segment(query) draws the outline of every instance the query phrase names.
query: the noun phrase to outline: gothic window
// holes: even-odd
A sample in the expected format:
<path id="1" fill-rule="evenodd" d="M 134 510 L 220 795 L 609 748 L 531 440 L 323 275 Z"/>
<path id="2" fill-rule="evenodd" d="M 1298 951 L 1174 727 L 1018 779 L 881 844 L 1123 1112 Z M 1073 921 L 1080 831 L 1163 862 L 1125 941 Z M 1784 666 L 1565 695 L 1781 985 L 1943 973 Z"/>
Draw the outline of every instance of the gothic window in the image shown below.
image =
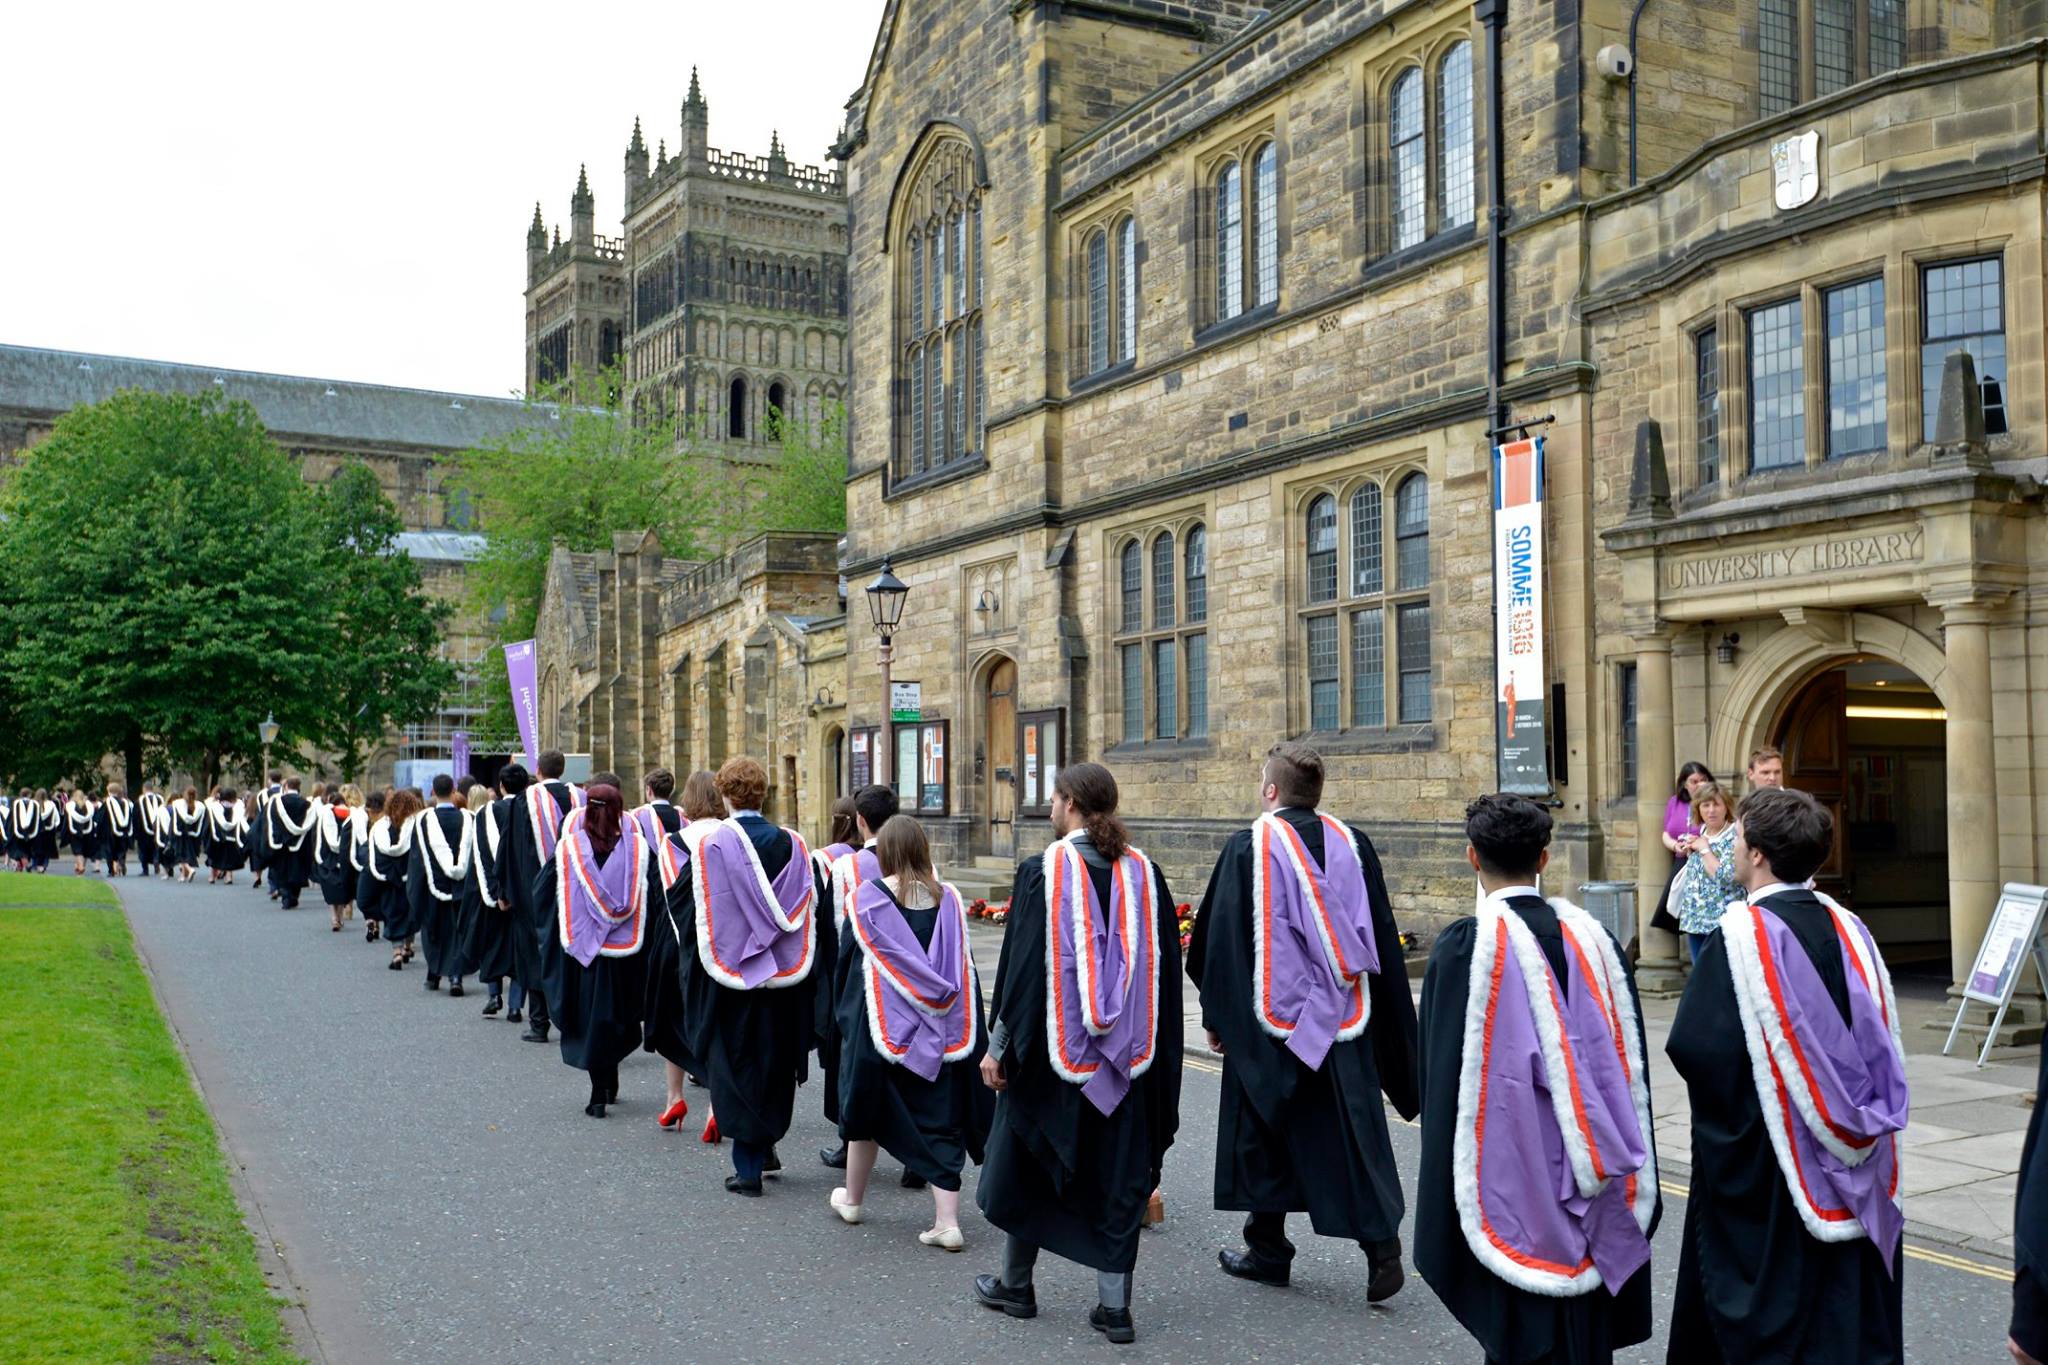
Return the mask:
<path id="1" fill-rule="evenodd" d="M 986 386 L 982 371 L 981 186 L 975 182 L 973 152 L 963 140 L 946 137 L 926 152 L 897 207 L 899 370 L 895 477 L 906 480 L 972 461 L 981 455 Z"/>
<path id="2" fill-rule="evenodd" d="M 1389 139 L 1391 158 L 1393 244 L 1396 250 L 1418 245 L 1426 236 L 1426 147 L 1423 139 L 1424 125 L 1422 80 L 1419 70 L 1410 69 L 1397 78 L 1392 88 Z"/>
<path id="3" fill-rule="evenodd" d="M 1277 301 L 1279 289 L 1279 205 L 1277 151 L 1271 139 L 1261 139 L 1219 163 L 1212 173 L 1211 192 L 1213 203 L 1211 257 L 1214 268 L 1210 323 L 1221 323 Z"/>
<path id="4" fill-rule="evenodd" d="M 1120 670 L 1122 743 L 1207 737 L 1209 726 L 1207 632 L 1207 556 L 1205 527 L 1196 521 L 1183 527 L 1157 527 L 1125 540 L 1116 554 L 1120 575 L 1113 646 Z M 1145 570 L 1150 559 L 1150 612 L 1146 611 Z"/>
<path id="5" fill-rule="evenodd" d="M 1471 43 L 1462 39 L 1450 45 L 1432 65 L 1409 65 L 1395 76 L 1387 90 L 1385 115 L 1385 193 L 1386 249 L 1396 252 L 1417 246 L 1438 234 L 1472 226 L 1477 220 L 1475 107 L 1473 95 Z"/>
<path id="6" fill-rule="evenodd" d="M 770 384 L 767 395 L 767 407 L 770 420 L 777 423 L 785 421 L 790 416 L 786 404 L 786 392 L 783 384 L 778 381 Z"/>
<path id="7" fill-rule="evenodd" d="M 1718 327 L 1710 326 L 1699 331 L 1695 338 L 1695 407 L 1696 481 L 1699 486 L 1707 487 L 1719 483 L 1721 467 L 1720 411 L 1720 368 Z"/>
<path id="8" fill-rule="evenodd" d="M 1093 375 L 1133 359 L 1136 330 L 1136 251 L 1134 218 L 1127 214 L 1087 233 L 1083 250 L 1085 261 L 1085 366 L 1079 376 Z"/>
<path id="9" fill-rule="evenodd" d="M 748 433 L 747 409 L 748 393 L 747 382 L 743 376 L 735 376 L 731 382 L 728 397 L 727 420 L 727 433 L 730 438 L 744 440 Z"/>
<path id="10" fill-rule="evenodd" d="M 1471 224 L 1475 216 L 1475 148 L 1470 43 L 1462 40 L 1448 50 L 1438 65 L 1437 174 L 1437 205 L 1440 230 Z"/>
<path id="11" fill-rule="evenodd" d="M 1426 722 L 1431 718 L 1431 617 L 1428 596 L 1428 483 L 1423 473 L 1412 472 L 1400 477 L 1363 479 L 1350 487 L 1310 491 L 1304 513 L 1306 568 L 1299 619 L 1304 677 L 1299 725 L 1306 730 L 1324 732 Z M 1350 571 L 1340 578 L 1337 569 L 1341 549 Z M 1391 520 L 1384 514 L 1387 500 L 1394 502 Z"/>

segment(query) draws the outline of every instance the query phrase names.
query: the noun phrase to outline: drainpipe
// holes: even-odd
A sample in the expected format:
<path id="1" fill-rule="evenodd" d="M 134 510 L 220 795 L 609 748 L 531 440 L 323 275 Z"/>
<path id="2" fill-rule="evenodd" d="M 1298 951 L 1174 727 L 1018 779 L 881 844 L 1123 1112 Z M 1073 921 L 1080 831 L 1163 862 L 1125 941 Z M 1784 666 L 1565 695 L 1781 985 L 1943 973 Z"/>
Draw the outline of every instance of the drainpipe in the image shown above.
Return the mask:
<path id="1" fill-rule="evenodd" d="M 1501 394 L 1504 377 L 1507 319 L 1506 296 L 1507 257 L 1504 229 L 1508 216 L 1505 198 L 1503 91 L 1503 43 L 1508 0 L 1477 0 L 1474 10 L 1486 33 L 1488 133 L 1487 148 L 1488 202 L 1488 320 L 1487 345 L 1489 428 L 1498 427 L 1509 416 Z"/>
<path id="2" fill-rule="evenodd" d="M 1638 52 L 1638 27 L 1649 0 L 1636 0 L 1631 16 L 1628 35 L 1629 70 L 1628 81 L 1628 184 L 1632 187 L 1638 183 L 1637 147 L 1637 79 L 1640 63 Z"/>

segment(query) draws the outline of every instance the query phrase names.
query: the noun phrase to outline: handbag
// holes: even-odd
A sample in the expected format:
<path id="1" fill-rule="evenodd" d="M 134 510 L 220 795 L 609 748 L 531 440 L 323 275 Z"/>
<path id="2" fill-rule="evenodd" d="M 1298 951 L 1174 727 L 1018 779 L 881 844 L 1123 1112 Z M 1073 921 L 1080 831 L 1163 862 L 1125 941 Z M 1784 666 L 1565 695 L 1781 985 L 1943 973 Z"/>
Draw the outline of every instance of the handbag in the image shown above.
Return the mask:
<path id="1" fill-rule="evenodd" d="M 1681 898 L 1686 878 L 1692 868 L 1692 862 L 1688 859 L 1677 865 L 1663 895 L 1651 919 L 1652 927 L 1676 934 L 1681 932 L 1681 923 L 1670 908 L 1673 903 Z"/>

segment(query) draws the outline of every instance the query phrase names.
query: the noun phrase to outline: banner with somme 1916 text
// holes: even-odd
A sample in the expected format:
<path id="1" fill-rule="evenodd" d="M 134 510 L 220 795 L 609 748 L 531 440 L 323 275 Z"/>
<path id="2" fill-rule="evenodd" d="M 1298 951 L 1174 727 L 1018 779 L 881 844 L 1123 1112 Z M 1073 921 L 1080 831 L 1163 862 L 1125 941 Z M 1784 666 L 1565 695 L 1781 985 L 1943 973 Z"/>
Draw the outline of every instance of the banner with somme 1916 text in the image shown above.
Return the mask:
<path id="1" fill-rule="evenodd" d="M 1528 795 L 1550 795 L 1551 786 L 1547 772 L 1546 723 L 1547 690 L 1543 643 L 1544 441 L 1538 436 L 1496 446 L 1493 457 L 1496 662 L 1495 696 L 1498 774 L 1501 790 Z"/>
<path id="2" fill-rule="evenodd" d="M 536 763 L 538 752 L 538 730 L 537 671 L 535 641 L 529 640 L 504 646 L 512 704 L 525 753 L 524 761 L 529 770 Z"/>

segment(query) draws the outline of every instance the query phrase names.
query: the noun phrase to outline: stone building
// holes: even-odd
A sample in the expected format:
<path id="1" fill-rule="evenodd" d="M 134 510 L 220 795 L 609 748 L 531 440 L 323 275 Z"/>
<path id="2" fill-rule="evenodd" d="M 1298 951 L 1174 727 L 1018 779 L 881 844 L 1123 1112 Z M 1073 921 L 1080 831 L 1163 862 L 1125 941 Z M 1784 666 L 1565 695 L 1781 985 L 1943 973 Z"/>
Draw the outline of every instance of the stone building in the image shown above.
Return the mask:
<path id="1" fill-rule="evenodd" d="M 846 317 L 847 231 L 845 190 L 839 173 L 791 162 L 777 136 L 764 158 L 729 152 L 710 146 L 708 104 L 693 70 L 674 156 L 661 138 L 652 160 L 637 119 L 624 157 L 624 214 L 619 238 L 598 236 L 587 173 L 581 173 L 571 203 L 571 237 L 549 239 L 538 204 L 528 238 L 526 385 L 531 393 L 571 374 L 621 362 L 634 414 L 642 420 L 686 419 L 688 427 L 738 461 L 764 459 L 773 438 L 769 413 L 816 426 L 829 406 L 843 401 L 847 382 Z"/>
<path id="2" fill-rule="evenodd" d="M 816 838 L 824 832 L 831 797 L 845 789 L 845 630 L 836 561 L 836 536 L 773 532 L 754 537 L 718 559 L 702 563 L 667 558 L 650 533 L 619 533 L 610 551 L 585 554 L 558 547 L 551 558 L 536 633 L 536 672 L 540 696 L 540 744 L 590 755 L 593 771 L 618 771 L 635 798 L 647 770 L 666 765 L 680 776 L 742 753 L 759 758 L 770 775 L 767 814 Z"/>
<path id="3" fill-rule="evenodd" d="M 1962 0 L 1735 0 L 1729 6 L 1376 2 L 889 0 L 839 147 L 852 217 L 853 445 L 845 574 L 857 592 L 886 559 L 911 587 L 893 677 L 921 682 L 923 718 L 888 745 L 946 860 L 1012 856 L 1039 844 L 1052 765 L 1097 757 L 1117 771 L 1135 833 L 1192 900 L 1216 847 L 1252 816 L 1259 755 L 1281 737 L 1307 738 L 1329 761 L 1328 806 L 1364 824 L 1387 859 L 1402 920 L 1426 934 L 1472 904 L 1459 827 L 1465 800 L 1496 785 L 1490 434 L 1507 418 L 1555 417 L 1545 435 L 1548 770 L 1557 803 L 1556 887 L 1609 877 L 1638 881 L 1645 916 L 1670 868 L 1654 838 L 1679 758 L 1700 757 L 1726 779 L 1756 744 L 1787 746 L 1792 778 L 1837 808 L 1844 837 L 1827 874 L 1899 957 L 1946 977 L 1973 952 L 1999 881 L 2041 881 L 2048 722 L 2031 682 L 2048 661 L 2043 592 L 2042 117 L 2045 5 Z M 883 718 L 875 649 L 861 621 L 848 654 L 849 736 L 870 754 Z M 1946 356 L 1975 358 L 1983 436 L 1959 387 L 1953 440 L 1932 441 Z M 1673 963 L 1670 936 L 1645 932 L 1649 968 Z"/>
<path id="4" fill-rule="evenodd" d="M 275 441 L 299 460 L 308 483 L 325 482 L 349 462 L 363 462 L 375 472 L 406 527 L 399 546 L 419 563 L 426 590 L 459 605 L 442 648 L 458 668 L 461 684 L 433 720 L 391 735 L 369 763 L 368 781 L 387 781 L 400 760 L 447 760 L 453 731 L 471 727 L 482 711 L 481 670 L 498 664 L 487 627 L 468 610 L 463 571 L 483 546 L 464 501 L 443 491 L 444 460 L 450 453 L 511 435 L 538 421 L 536 409 L 505 399 L 0 344 L 0 461 L 42 440 L 66 411 L 127 389 L 189 393 L 216 392 L 251 404 Z"/>

